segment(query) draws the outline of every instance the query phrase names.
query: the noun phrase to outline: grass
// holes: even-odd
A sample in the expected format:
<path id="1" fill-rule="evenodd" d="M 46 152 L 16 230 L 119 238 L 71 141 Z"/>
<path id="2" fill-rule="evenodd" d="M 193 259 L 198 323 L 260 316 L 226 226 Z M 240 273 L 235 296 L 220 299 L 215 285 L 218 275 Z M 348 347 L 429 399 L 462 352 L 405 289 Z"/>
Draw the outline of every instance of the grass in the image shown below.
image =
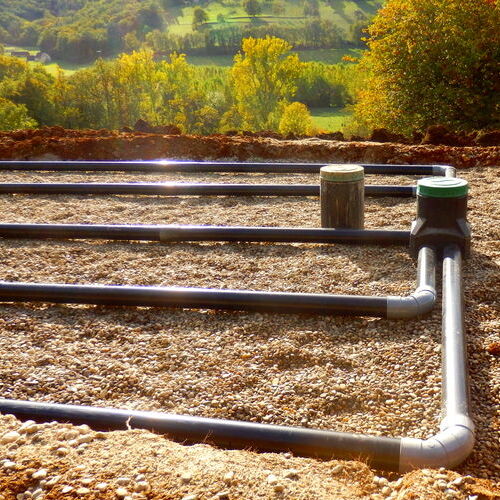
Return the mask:
<path id="1" fill-rule="evenodd" d="M 281 24 L 291 26 L 301 26 L 307 18 L 304 17 L 302 0 L 286 0 L 286 11 L 284 15 L 277 15 L 272 12 L 272 4 L 262 0 L 262 14 L 254 19 L 249 18 L 243 7 L 243 2 L 239 0 L 230 0 L 226 1 L 214 0 L 201 5 L 207 14 L 209 23 L 217 23 L 217 16 L 222 15 L 225 19 L 225 24 L 247 24 L 253 22 Z M 381 0 L 332 0 L 328 2 L 320 0 L 319 8 L 322 19 L 331 21 L 347 34 L 351 26 L 357 19 L 360 12 L 366 17 L 373 16 L 381 4 Z M 176 13 L 172 12 L 172 17 L 176 20 L 168 28 L 169 32 L 175 34 L 185 34 L 192 33 L 192 27 L 193 11 L 198 5 L 176 9 Z"/>
<path id="2" fill-rule="evenodd" d="M 310 110 L 315 126 L 324 131 L 331 132 L 342 131 L 351 115 L 350 111 L 345 109 L 325 108 L 311 108 Z"/>

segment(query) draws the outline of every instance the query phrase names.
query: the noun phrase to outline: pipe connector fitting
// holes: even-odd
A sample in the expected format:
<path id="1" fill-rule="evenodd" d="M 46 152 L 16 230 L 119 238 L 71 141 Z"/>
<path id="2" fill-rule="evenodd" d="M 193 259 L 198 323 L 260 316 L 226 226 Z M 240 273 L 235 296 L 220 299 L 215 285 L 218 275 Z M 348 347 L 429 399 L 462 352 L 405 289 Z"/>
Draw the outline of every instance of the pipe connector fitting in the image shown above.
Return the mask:
<path id="1" fill-rule="evenodd" d="M 453 166 L 445 165 L 433 165 L 432 169 L 433 171 L 433 175 L 439 176 L 452 177 L 456 177 L 456 170 Z"/>
<path id="2" fill-rule="evenodd" d="M 434 308 L 436 301 L 436 292 L 434 288 L 428 287 L 419 287 L 410 296 L 391 296 L 387 297 L 387 319 L 396 319 L 413 318 L 421 316 L 430 312 Z"/>
<path id="3" fill-rule="evenodd" d="M 453 419 L 449 419 L 448 423 L 455 421 L 455 423 L 443 429 L 443 423 L 441 426 L 442 430 L 434 436 L 426 440 L 411 438 L 402 438 L 400 452 L 400 472 L 405 472 L 419 468 L 452 468 L 463 462 L 469 455 L 473 448 L 475 439 L 474 434 L 474 425 L 469 417 L 463 415 Z"/>

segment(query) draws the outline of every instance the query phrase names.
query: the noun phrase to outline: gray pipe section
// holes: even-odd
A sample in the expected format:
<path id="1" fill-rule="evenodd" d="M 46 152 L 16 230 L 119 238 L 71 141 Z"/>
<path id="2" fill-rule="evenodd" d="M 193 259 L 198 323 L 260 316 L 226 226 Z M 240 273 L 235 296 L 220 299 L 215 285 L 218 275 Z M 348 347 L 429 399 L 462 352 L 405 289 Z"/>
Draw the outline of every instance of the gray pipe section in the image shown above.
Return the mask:
<path id="1" fill-rule="evenodd" d="M 400 439 L 391 438 L 263 424 L 227 420 L 175 415 L 163 413 L 44 403 L 37 403 L 4 399 L 0 399 L 0 412 L 13 414 L 22 419 L 32 419 L 39 422 L 56 420 L 76 424 L 86 424 L 97 430 L 108 430 L 132 428 L 139 428 L 167 434 L 169 438 L 188 443 L 207 442 L 230 448 L 256 448 L 262 451 L 273 451 L 292 452 L 298 455 L 327 459 L 337 458 L 365 460 L 373 467 L 391 470 L 398 470 Z"/>
<path id="2" fill-rule="evenodd" d="M 466 341 L 465 337 L 461 267 L 461 253 L 457 245 L 445 248 L 443 262 L 442 361 L 442 420 L 440 424 L 440 432 L 434 436 L 425 440 L 410 438 L 402 438 L 401 445 L 400 470 L 404 472 L 416 468 L 435 468 L 442 467 L 451 468 L 463 462 L 472 451 L 474 444 L 474 425 L 470 417 L 467 371 Z"/>
<path id="3" fill-rule="evenodd" d="M 403 318 L 409 318 L 427 313 L 435 303 L 429 299 L 416 306 L 414 296 L 423 285 L 419 282 L 417 291 L 409 297 L 386 297 L 324 294 L 292 293 L 171 287 L 84 285 L 50 284 L 7 282 L 0 282 L 0 302 L 45 302 L 164 307 L 243 310 L 278 313 L 295 313 Z M 434 271 L 433 265 L 434 259 L 432 250 L 423 247 L 419 255 L 419 275 L 431 276 Z M 422 270 L 422 266 L 432 266 L 427 270 Z"/>
<path id="4" fill-rule="evenodd" d="M 135 225 L 101 225 L 79 224 L 32 224 L 14 223 L 0 224 L 0 237 L 5 238 L 60 239 L 98 239 L 172 242 L 197 241 L 275 242 L 343 243 L 353 243 L 374 245 L 409 244 L 410 231 L 302 228 L 246 227 L 202 226 Z"/>
<path id="5" fill-rule="evenodd" d="M 417 273 L 417 289 L 408 296 L 398 296 L 388 297 L 387 312 L 388 319 L 396 319 L 417 317 L 426 314 L 432 310 L 436 302 L 437 296 L 435 285 L 436 253 L 430 248 L 426 247 L 422 247 L 419 252 L 418 256 Z"/>
<path id="6" fill-rule="evenodd" d="M 328 162 L 318 163 L 268 163 L 218 162 L 174 161 L 164 161 L 0 161 L 0 170 L 51 171 L 102 171 L 143 172 L 235 172 L 260 173 L 318 173 L 321 167 L 332 163 Z M 364 167 L 367 174 L 399 175 L 445 175 L 446 166 L 432 165 L 397 165 L 375 164 L 359 164 Z"/>
<path id="7" fill-rule="evenodd" d="M 172 183 L 0 183 L 0 194 L 99 194 L 181 196 L 195 195 L 212 196 L 320 196 L 320 185 L 294 184 L 204 184 Z M 416 195 L 416 186 L 368 185 L 364 187 L 366 196 L 379 197 L 391 196 L 396 197 L 411 197 Z"/>
<path id="8" fill-rule="evenodd" d="M 124 429 L 129 426 L 164 433 L 173 439 L 190 442 L 209 442 L 233 448 L 256 448 L 263 451 L 291 451 L 296 454 L 327 459 L 334 458 L 345 458 L 364 459 L 373 467 L 404 472 L 417 468 L 453 467 L 464 461 L 471 451 L 474 443 L 474 427 L 469 415 L 469 397 L 468 392 L 461 270 L 461 256 L 459 248 L 454 245 L 445 249 L 443 264 L 443 347 L 442 351 L 443 369 L 443 417 L 438 434 L 426 440 L 403 437 L 399 439 L 243 422 L 181 416 L 152 412 L 146 412 L 0 399 L 0 413 L 13 414 L 22 420 L 31 419 L 41 422 L 56 420 L 76 424 L 87 424 L 95 429 L 102 430 Z M 434 279 L 430 269 L 423 269 L 434 258 L 428 249 L 422 249 L 418 279 L 420 284 L 431 285 Z"/>

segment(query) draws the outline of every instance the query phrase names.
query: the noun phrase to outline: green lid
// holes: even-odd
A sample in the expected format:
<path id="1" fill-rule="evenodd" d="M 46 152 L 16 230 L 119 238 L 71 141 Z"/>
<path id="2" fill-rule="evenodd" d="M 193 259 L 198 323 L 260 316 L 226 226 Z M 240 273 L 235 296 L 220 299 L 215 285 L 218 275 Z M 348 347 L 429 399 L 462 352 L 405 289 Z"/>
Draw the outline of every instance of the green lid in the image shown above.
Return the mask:
<path id="1" fill-rule="evenodd" d="M 364 179 L 364 169 L 361 165 L 343 164 L 337 165 L 326 165 L 320 169 L 320 178 L 325 180 L 339 182 L 346 182 L 362 180 Z"/>
<path id="2" fill-rule="evenodd" d="M 446 177 L 431 177 L 429 178 L 420 179 L 417 183 L 417 195 L 438 198 L 456 198 L 466 196 L 468 192 L 468 183 L 465 179 Z"/>

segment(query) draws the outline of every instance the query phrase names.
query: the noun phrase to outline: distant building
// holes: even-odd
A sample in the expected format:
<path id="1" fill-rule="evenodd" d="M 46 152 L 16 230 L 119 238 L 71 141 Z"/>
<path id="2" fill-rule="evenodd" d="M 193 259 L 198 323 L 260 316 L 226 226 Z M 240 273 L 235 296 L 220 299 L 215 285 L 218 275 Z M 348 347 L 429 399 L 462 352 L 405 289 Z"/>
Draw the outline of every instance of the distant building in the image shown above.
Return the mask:
<path id="1" fill-rule="evenodd" d="M 26 58 L 26 60 L 29 56 L 30 55 L 29 52 L 25 51 L 12 51 L 11 54 L 12 57 Z"/>
<path id="2" fill-rule="evenodd" d="M 51 62 L 51 58 L 50 55 L 45 52 L 39 52 L 35 55 L 35 59 L 34 60 L 42 63 L 43 64 L 47 64 Z"/>

